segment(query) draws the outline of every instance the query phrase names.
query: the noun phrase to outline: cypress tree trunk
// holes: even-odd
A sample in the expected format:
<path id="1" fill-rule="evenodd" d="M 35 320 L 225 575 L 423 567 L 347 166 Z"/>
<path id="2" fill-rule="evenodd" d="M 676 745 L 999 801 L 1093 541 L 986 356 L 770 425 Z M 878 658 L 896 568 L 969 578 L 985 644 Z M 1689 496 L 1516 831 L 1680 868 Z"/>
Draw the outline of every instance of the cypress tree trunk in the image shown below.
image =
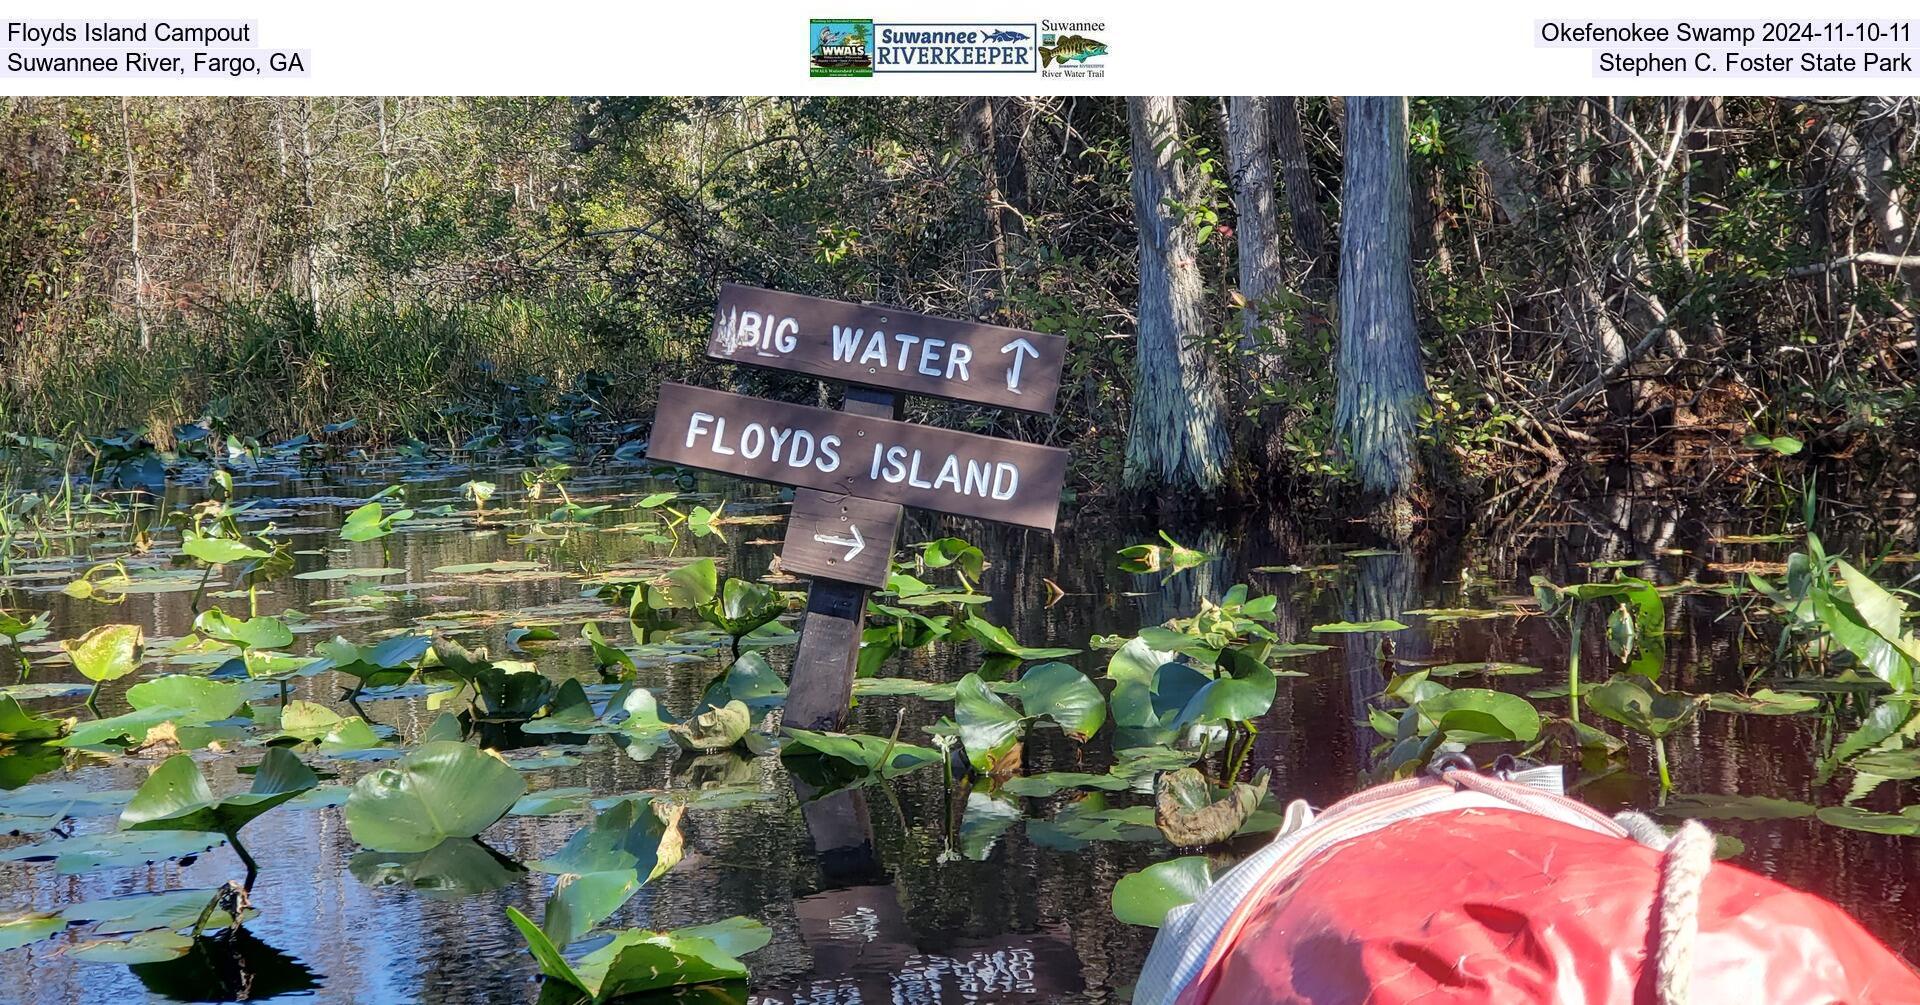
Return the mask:
<path id="1" fill-rule="evenodd" d="M 1310 283 L 1326 279 L 1328 274 L 1327 225 L 1313 185 L 1311 167 L 1302 131 L 1298 97 L 1279 96 L 1272 99 L 1271 120 L 1296 248 L 1311 264 Z"/>
<path id="2" fill-rule="evenodd" d="M 1405 104 L 1402 97 L 1351 97 L 1347 104 L 1339 295 L 1340 333 L 1336 372 L 1338 387 L 1335 433 L 1344 444 L 1365 493 L 1380 505 L 1383 528 L 1400 537 L 1410 531 L 1408 496 L 1413 480 L 1415 422 L 1427 394 L 1414 321 Z"/>
<path id="3" fill-rule="evenodd" d="M 1276 409 L 1260 406 L 1267 385 L 1282 379 L 1284 367 L 1278 351 L 1286 345 L 1286 330 L 1273 315 L 1272 297 L 1280 290 L 1282 272 L 1270 131 L 1270 103 L 1267 97 L 1230 97 L 1227 102 L 1226 129 L 1232 192 L 1235 204 L 1239 294 L 1246 300 L 1241 312 L 1241 340 L 1235 385 L 1244 397 L 1236 402 L 1236 416 L 1245 416 L 1252 407 L 1252 418 L 1235 418 L 1242 449 L 1272 472 L 1281 469 L 1285 457 L 1283 418 Z"/>
<path id="4" fill-rule="evenodd" d="M 1186 492 L 1216 490 L 1224 480 L 1228 442 L 1222 414 L 1220 383 L 1202 340 L 1207 329 L 1200 307 L 1202 284 L 1197 257 L 1197 239 L 1191 224 L 1167 202 L 1192 198 L 1179 154 L 1179 102 L 1174 96 L 1128 97 L 1132 161 L 1132 187 L 1139 238 L 1140 293 L 1133 407 L 1127 443 L 1124 482 L 1129 487 L 1163 487 Z"/>
<path id="5" fill-rule="evenodd" d="M 1251 352 L 1258 350 L 1262 325 L 1261 303 L 1279 289 L 1282 265 L 1279 251 L 1273 165 L 1269 143 L 1270 108 L 1266 97 L 1232 97 L 1228 99 L 1227 142 L 1236 215 L 1239 291 L 1248 302 L 1242 311 L 1242 349 Z M 1272 332 L 1277 344 L 1284 345 L 1284 330 Z"/>

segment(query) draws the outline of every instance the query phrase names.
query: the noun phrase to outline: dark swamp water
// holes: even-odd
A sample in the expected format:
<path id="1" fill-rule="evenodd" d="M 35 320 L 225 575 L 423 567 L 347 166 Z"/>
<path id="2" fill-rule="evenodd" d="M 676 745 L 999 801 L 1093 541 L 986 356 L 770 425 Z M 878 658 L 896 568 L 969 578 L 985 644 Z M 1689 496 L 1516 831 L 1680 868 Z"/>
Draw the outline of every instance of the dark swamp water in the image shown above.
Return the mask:
<path id="1" fill-rule="evenodd" d="M 779 758 L 649 752 L 604 738 L 557 748 L 532 735 L 509 758 L 560 757 L 524 772 L 530 791 L 583 786 L 595 794 L 711 788 L 722 794 L 685 814 L 686 859 L 642 890 L 603 926 L 669 928 L 745 914 L 773 929 L 773 943 L 750 956 L 753 1002 L 782 1004 L 1124 1002 L 1154 933 L 1116 921 L 1107 898 L 1121 875 L 1178 853 L 1150 832 L 1082 843 L 1049 823 L 1080 794 L 949 803 L 938 768 L 804 804 Z M 1747 563 L 1780 561 L 1795 542 L 1728 543 L 1729 536 L 1777 533 L 1801 511 L 1785 477 L 1707 466 L 1682 475 L 1618 471 L 1556 486 L 1519 487 L 1491 502 L 1477 531 L 1383 554 L 1342 525 L 1309 532 L 1268 516 L 1171 531 L 1217 559 L 1167 578 L 1119 572 L 1115 549 L 1152 539 L 1155 527 L 1070 518 L 1056 536 L 912 517 L 906 541 L 958 532 L 986 550 L 985 616 L 1029 645 L 1087 646 L 1088 640 L 1183 616 L 1238 582 L 1280 597 L 1279 639 L 1328 643 L 1327 651 L 1286 660 L 1276 705 L 1260 722 L 1248 768 L 1269 768 L 1275 796 L 1325 805 L 1358 788 L 1377 739 L 1364 714 L 1386 681 L 1375 634 L 1313 635 L 1315 623 L 1398 617 L 1392 655 L 1404 665 L 1503 660 L 1544 670 L 1483 685 L 1522 691 L 1564 681 L 1566 630 L 1543 616 L 1438 622 L 1406 611 L 1521 601 L 1534 573 L 1564 584 L 1600 575 L 1589 564 L 1638 560 L 1637 573 L 1665 584 L 1727 582 Z M 338 633 L 354 641 L 429 627 L 502 654 L 513 625 L 551 623 L 561 641 L 526 647 L 546 675 L 599 682 L 578 625 L 597 618 L 616 643 L 631 643 L 621 608 L 581 593 L 585 577 L 658 571 L 663 557 L 713 553 L 733 576 L 760 577 L 778 550 L 779 523 L 747 522 L 672 550 L 630 530 L 652 518 L 630 507 L 672 480 L 637 466 L 592 472 L 565 483 L 575 503 L 614 507 L 536 543 L 517 540 L 528 503 L 516 467 L 383 459 L 306 470 L 268 467 L 239 486 L 300 550 L 295 570 L 385 566 L 404 570 L 381 578 L 277 579 L 258 597 L 261 614 L 305 610 L 293 653 Z M 244 975 L 176 975 L 66 958 L 84 928 L 0 954 L 0 1000 L 57 1003 L 195 1000 L 469 1003 L 538 999 L 537 967 L 503 911 L 510 905 L 537 917 L 554 878 L 513 865 L 554 853 L 590 813 L 506 817 L 482 836 L 498 856 L 406 872 L 351 840 L 337 807 L 293 805 L 263 815 L 243 835 L 261 864 Z M 1896 949 L 1920 940 L 1920 840 L 1841 829 L 1803 817 L 1708 821 L 1738 843 L 1737 863 L 1838 900 Z M 1668 741 L 1676 794 L 1765 796 L 1831 806 L 1847 798 L 1849 772 L 1822 778 L 1820 756 L 1858 717 L 1846 708 L 1831 717 L 1703 714 Z M 1769 678 L 1776 624 L 1745 619 L 1710 591 L 1669 595 L 1666 683 L 1693 691 L 1742 690 L 1749 677 Z M 33 648 L 36 681 L 79 680 L 51 646 L 97 623 L 140 622 L 152 647 L 191 631 L 190 593 L 133 594 L 113 606 L 58 593 L 88 562 L 15 560 L 12 604 L 53 611 L 53 638 Z M 224 845 L 191 859 L 63 873 L 51 862 L 0 861 L 0 915 L 140 892 L 216 886 L 244 871 Z M 1823 530 L 1831 549 L 1915 552 L 1913 471 L 1831 465 Z M 406 484 L 411 505 L 465 508 L 453 488 L 471 477 L 497 481 L 501 527 L 476 531 L 465 518 L 427 518 L 383 541 L 346 544 L 330 533 L 350 505 L 392 483 Z M 101 792 L 136 788 L 159 757 L 27 756 L 0 756 L 4 787 L 64 781 Z M 1578 795 L 1608 809 L 1657 805 L 1651 749 L 1631 736 L 1627 759 L 1602 774 L 1569 768 Z M 639 681 L 684 715 L 726 660 L 713 654 L 642 663 Z M 368 720 L 393 729 L 395 747 L 418 739 L 449 696 L 414 689 L 360 700 Z M 1025 771 L 1101 769 L 1115 757 L 1104 734 L 1081 746 L 1045 729 L 1029 735 Z M 867 697 L 848 728 L 885 736 L 904 707 L 906 740 L 952 708 L 917 698 Z M 941 645 L 894 660 L 883 674 L 950 682 L 981 663 L 973 644 Z M 780 515 L 785 505 L 761 486 L 702 482 L 733 518 Z M 260 748 L 243 745 L 225 754 L 196 753 L 216 793 L 243 789 Z M 110 522 L 49 543 L 52 552 L 112 556 L 127 530 Z M 337 675 L 295 678 L 292 695 L 349 714 Z M 436 568 L 498 560 L 536 560 L 546 573 L 436 574 Z M 125 686 L 165 671 L 152 656 L 137 674 L 102 689 L 101 713 L 123 712 Z M 1917 800 L 1910 781 L 1880 786 L 1862 805 L 1887 812 Z M 78 834 L 112 829 L 118 804 L 76 809 Z M 1098 681 L 1110 654 L 1093 650 L 1067 660 Z M 1588 631 L 1583 664 L 1606 666 L 1604 632 Z M 71 695 L 24 703 L 85 717 Z M 327 763 L 348 784 L 376 762 Z M 139 563 L 166 566 L 172 534 Z M 49 838 L 0 835 L 0 850 Z M 1148 802 L 1146 793 L 1112 793 L 1114 805 Z M 1260 839 L 1214 852 L 1230 862 Z M 768 653 L 783 671 L 791 647 Z M 1896 582 L 1920 566 L 1892 564 Z M 243 612 L 244 597 L 211 600 Z"/>

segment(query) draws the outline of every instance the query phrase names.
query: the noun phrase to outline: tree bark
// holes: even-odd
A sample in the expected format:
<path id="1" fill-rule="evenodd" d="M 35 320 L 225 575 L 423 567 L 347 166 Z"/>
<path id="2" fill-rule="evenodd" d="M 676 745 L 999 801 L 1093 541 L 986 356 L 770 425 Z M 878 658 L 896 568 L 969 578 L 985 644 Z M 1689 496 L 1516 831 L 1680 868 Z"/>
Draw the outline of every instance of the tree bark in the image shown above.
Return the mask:
<path id="1" fill-rule="evenodd" d="M 1915 253 L 1915 231 L 1906 209 L 1906 191 L 1901 153 L 1902 115 L 1910 115 L 1912 98 L 1890 97 L 1870 97 L 1863 100 L 1861 110 L 1863 118 L 1857 129 L 1861 158 L 1856 176 L 1860 194 L 1881 237 L 1882 248 L 1888 255 L 1905 256 Z M 1901 268 L 1899 274 L 1910 302 L 1920 298 L 1920 268 Z"/>
<path id="2" fill-rule="evenodd" d="M 1235 414 L 1252 413 L 1250 420 L 1239 420 L 1243 452 L 1253 454 L 1269 473 L 1281 470 L 1285 461 L 1284 416 L 1279 409 L 1264 406 L 1268 385 L 1283 378 L 1285 367 L 1279 352 L 1286 346 L 1287 332 L 1275 311 L 1274 296 L 1280 291 L 1283 266 L 1279 247 L 1278 216 L 1270 138 L 1270 105 L 1267 97 L 1230 97 L 1227 103 L 1227 143 L 1235 208 L 1238 261 L 1238 291 L 1243 300 L 1238 368 L 1244 379 L 1234 382 L 1244 396 Z"/>
<path id="3" fill-rule="evenodd" d="M 1305 146 L 1297 97 L 1279 96 L 1272 99 L 1271 120 L 1295 247 L 1310 264 L 1309 282 L 1321 281 L 1329 277 L 1331 263 L 1327 250 L 1327 224 L 1314 188 L 1310 162 Z"/>
<path id="4" fill-rule="evenodd" d="M 1263 376 L 1272 357 L 1262 355 L 1262 329 L 1267 327 L 1271 345 L 1284 345 L 1285 330 L 1269 327 L 1262 315 L 1268 299 L 1280 288 L 1282 265 L 1279 251 L 1273 166 L 1269 144 L 1269 103 L 1266 97 L 1232 97 L 1228 99 L 1227 143 L 1236 216 L 1239 292 L 1246 302 L 1241 313 L 1241 349 L 1259 360 Z"/>
<path id="5" fill-rule="evenodd" d="M 1007 233 L 1003 218 L 1005 210 L 1000 183 L 995 143 L 996 123 L 994 99 L 982 96 L 971 99 L 965 110 L 969 143 L 974 148 L 982 177 L 982 217 L 987 227 L 997 291 L 993 306 L 996 311 L 1004 309 L 1009 294 Z"/>
<path id="6" fill-rule="evenodd" d="M 1347 103 L 1340 280 L 1340 334 L 1337 366 L 1338 396 L 1335 423 L 1365 493 L 1385 506 L 1385 529 L 1403 536 L 1410 527 L 1410 511 L 1405 502 L 1413 483 L 1415 422 L 1427 396 L 1414 319 L 1405 102 L 1401 97 L 1349 97 Z"/>
<path id="7" fill-rule="evenodd" d="M 127 96 L 120 97 L 120 114 L 123 130 L 123 141 L 130 206 L 131 253 L 134 276 L 133 300 L 139 335 L 139 347 L 143 352 L 151 349 L 152 342 L 145 302 L 147 279 L 141 245 L 141 209 L 133 140 L 131 135 Z"/>
<path id="8" fill-rule="evenodd" d="M 1180 156 L 1179 99 L 1167 96 L 1128 98 L 1132 162 L 1132 191 L 1138 232 L 1140 285 L 1134 395 L 1123 481 L 1130 487 L 1161 487 L 1186 492 L 1210 492 L 1223 485 L 1228 443 L 1222 415 L 1220 384 L 1203 340 L 1207 328 L 1200 307 L 1202 288 L 1195 231 L 1169 201 L 1190 199 L 1188 180 Z"/>

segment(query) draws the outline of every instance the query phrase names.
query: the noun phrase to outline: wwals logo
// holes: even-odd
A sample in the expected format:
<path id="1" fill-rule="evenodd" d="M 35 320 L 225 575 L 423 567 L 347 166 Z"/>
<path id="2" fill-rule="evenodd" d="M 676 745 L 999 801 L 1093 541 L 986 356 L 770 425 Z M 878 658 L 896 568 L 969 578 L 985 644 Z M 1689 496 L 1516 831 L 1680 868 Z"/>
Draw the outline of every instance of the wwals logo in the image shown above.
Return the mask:
<path id="1" fill-rule="evenodd" d="M 810 77 L 864 77 L 873 75 L 873 21 L 858 19 L 813 19 L 809 27 Z"/>

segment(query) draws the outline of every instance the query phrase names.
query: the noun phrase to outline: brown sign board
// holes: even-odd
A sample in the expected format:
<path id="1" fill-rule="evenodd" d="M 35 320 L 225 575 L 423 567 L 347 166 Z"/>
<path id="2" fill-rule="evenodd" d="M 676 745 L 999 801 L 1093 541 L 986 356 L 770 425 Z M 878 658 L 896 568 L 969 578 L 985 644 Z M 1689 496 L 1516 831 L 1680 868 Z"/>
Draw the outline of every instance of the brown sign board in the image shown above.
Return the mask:
<path id="1" fill-rule="evenodd" d="M 793 574 L 842 580 L 879 589 L 885 587 L 904 509 L 896 504 L 803 488 L 796 490 L 781 558 L 781 569 Z"/>
<path id="2" fill-rule="evenodd" d="M 648 449 L 649 459 L 812 489 L 1051 531 L 1054 527 L 1069 455 L 1063 449 L 727 393 L 663 382 Z"/>
<path id="3" fill-rule="evenodd" d="M 707 353 L 715 358 L 903 392 L 1049 414 L 1055 407 L 1066 352 L 1064 337 L 932 316 L 884 306 L 861 305 L 728 283 L 722 285 L 716 320 Z"/>

